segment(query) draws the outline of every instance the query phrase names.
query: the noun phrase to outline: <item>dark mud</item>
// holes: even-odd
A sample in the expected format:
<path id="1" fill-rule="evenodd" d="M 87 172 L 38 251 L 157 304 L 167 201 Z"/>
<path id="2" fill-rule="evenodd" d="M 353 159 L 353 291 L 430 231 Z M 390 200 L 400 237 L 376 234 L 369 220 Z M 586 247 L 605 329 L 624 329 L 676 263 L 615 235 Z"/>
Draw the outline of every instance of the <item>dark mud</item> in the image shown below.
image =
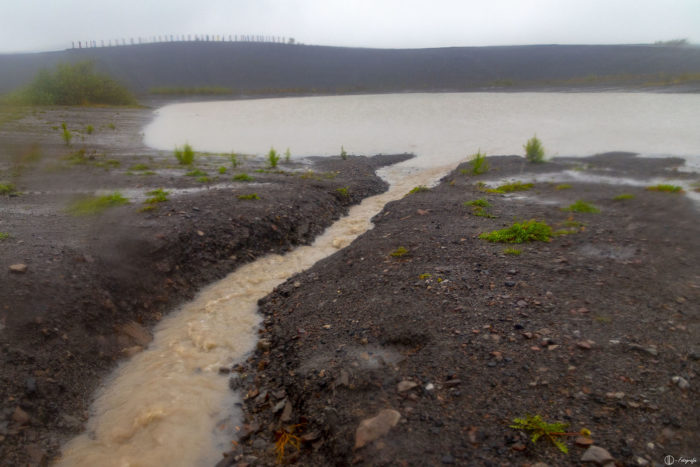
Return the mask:
<path id="1" fill-rule="evenodd" d="M 282 462 L 301 465 L 542 465 L 580 465 L 590 443 L 605 449 L 616 465 L 663 465 L 664 456 L 695 458 L 699 456 L 698 389 L 700 266 L 698 204 L 685 195 L 644 190 L 645 179 L 670 177 L 698 181 L 698 175 L 673 172 L 680 159 L 639 159 L 630 154 L 606 154 L 585 159 L 561 159 L 533 166 L 516 157 L 490 157 L 491 171 L 476 177 L 454 170 L 436 187 L 389 204 L 374 220 L 376 226 L 348 247 L 289 280 L 259 303 L 264 322 L 259 348 L 231 381 L 245 396 L 246 419 L 236 449 L 226 454 L 219 465 L 274 465 L 282 436 L 295 435 L 301 450 L 287 442 Z M 487 193 L 477 182 L 506 178 L 520 180 L 572 170 L 636 180 L 640 186 L 586 182 L 537 182 L 532 190 L 510 194 Z M 591 430 L 590 440 L 562 437 L 570 453 L 563 454 L 545 437 L 534 444 L 523 431 L 509 428 L 515 418 L 529 414 L 569 424 L 569 431 Z M 526 219 L 545 221 L 561 232 L 548 243 L 500 244 L 479 240 L 478 235 Z M 387 409 L 392 410 L 384 435 L 358 448 L 361 422 Z M 575 213 L 560 209 L 582 199 L 598 207 L 601 213 Z M 491 205 L 480 213 L 463 202 L 485 198 Z M 507 254 L 506 247 L 519 249 L 520 255 Z M 634 195 L 631 199 L 614 200 L 620 194 Z"/>
<path id="2" fill-rule="evenodd" d="M 267 169 L 263 160 L 239 156 L 235 169 L 226 155 L 198 154 L 193 168 L 179 166 L 171 153 L 145 148 L 139 132 L 152 116 L 149 109 L 74 109 L 54 108 L 16 114 L 0 127 L 0 183 L 14 185 L 15 192 L 0 195 L 0 231 L 8 235 L 0 241 L 0 265 L 3 277 L 0 289 L 0 465 L 44 465 L 57 456 L 61 444 L 84 428 L 91 395 L 115 363 L 149 345 L 151 326 L 203 286 L 268 252 L 283 252 L 299 244 L 305 244 L 364 197 L 384 191 L 387 185 L 373 173 L 375 168 L 402 160 L 409 156 L 359 157 L 283 162 L 274 170 Z M 77 216 L 65 211 L 80 196 L 108 193 L 119 190 L 131 203 L 91 215 Z M 170 192 L 166 203 L 144 204 L 147 191 L 159 188 Z M 61 138 L 63 121 L 73 136 L 69 147 Z M 207 173 L 207 180 L 184 174 L 195 167 Z M 234 174 L 249 173 L 253 182 L 233 182 Z M 243 201 L 237 196 L 256 193 L 260 199 Z M 10 266 L 23 264 L 16 272 Z"/>

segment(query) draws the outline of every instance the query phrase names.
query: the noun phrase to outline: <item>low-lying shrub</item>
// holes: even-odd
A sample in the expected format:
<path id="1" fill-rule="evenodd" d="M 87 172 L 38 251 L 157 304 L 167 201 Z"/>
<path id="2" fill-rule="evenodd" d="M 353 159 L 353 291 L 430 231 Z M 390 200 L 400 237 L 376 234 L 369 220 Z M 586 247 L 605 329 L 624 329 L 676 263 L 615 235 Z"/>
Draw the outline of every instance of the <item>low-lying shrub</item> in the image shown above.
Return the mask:
<path id="1" fill-rule="evenodd" d="M 520 223 L 515 223 L 511 226 L 500 230 L 480 234 L 479 238 L 492 242 L 507 243 L 521 243 L 533 241 L 540 241 L 549 242 L 553 236 L 552 229 L 548 224 L 533 219 Z"/>

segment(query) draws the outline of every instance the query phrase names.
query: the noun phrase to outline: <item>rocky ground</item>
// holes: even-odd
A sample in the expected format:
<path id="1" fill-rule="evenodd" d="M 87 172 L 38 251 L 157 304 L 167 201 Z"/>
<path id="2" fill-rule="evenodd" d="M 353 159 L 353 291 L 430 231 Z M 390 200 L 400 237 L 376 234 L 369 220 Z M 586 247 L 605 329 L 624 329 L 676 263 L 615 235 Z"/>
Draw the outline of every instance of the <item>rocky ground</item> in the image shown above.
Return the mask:
<path id="1" fill-rule="evenodd" d="M 197 153 L 193 166 L 180 166 L 171 153 L 145 148 L 140 131 L 153 115 L 149 109 L 4 109 L 0 110 L 0 268 L 3 276 L 0 291 L 0 465 L 45 465 L 58 454 L 60 444 L 83 428 L 91 393 L 119 359 L 137 352 L 150 341 L 150 326 L 202 287 L 241 265 L 269 252 L 281 252 L 309 241 L 356 202 L 387 187 L 373 172 L 377 167 L 408 158 L 404 156 L 355 157 L 310 161 L 282 162 L 273 170 L 260 158 L 238 156 L 235 168 L 228 155 Z M 82 215 L 70 209 L 78 199 L 119 191 L 130 203 Z M 169 192 L 163 202 L 147 203 L 148 192 L 157 188 Z M 62 122 L 71 135 L 70 144 L 64 142 Z M 252 181 L 236 181 L 232 177 L 245 173 Z M 260 199 L 238 199 L 255 193 Z M 186 176 L 195 169 L 203 173 Z"/>
<path id="2" fill-rule="evenodd" d="M 646 190 L 647 180 L 671 178 L 698 182 L 698 175 L 674 171 L 680 159 L 641 159 L 629 154 L 606 154 L 585 159 L 560 159 L 541 164 L 527 164 L 519 157 L 491 157 L 488 173 L 472 176 L 466 163 L 459 167 L 434 188 L 414 193 L 388 205 L 374 220 L 376 226 L 348 247 L 289 280 L 259 303 L 265 322 L 257 352 L 243 365 L 235 366 L 231 386 L 245 394 L 246 419 L 235 449 L 225 455 L 218 466 L 272 465 L 276 462 L 303 465 L 664 465 L 665 456 L 689 460 L 699 457 L 698 392 L 700 265 L 698 204 L 686 195 Z M 478 236 L 528 218 L 545 222 L 558 231 L 551 241 L 516 244 L 491 243 Z M 509 427 L 529 415 L 567 424 L 566 434 L 552 435 L 569 450 L 564 454 L 545 435 L 534 443 L 528 430 Z M 503 194 L 486 191 L 505 179 L 537 182 L 530 190 Z M 582 173 L 631 180 L 638 184 L 565 181 L 567 175 Z M 600 209 L 598 213 L 561 210 L 582 199 Z M 482 208 L 463 203 L 481 199 L 489 204 Z"/>

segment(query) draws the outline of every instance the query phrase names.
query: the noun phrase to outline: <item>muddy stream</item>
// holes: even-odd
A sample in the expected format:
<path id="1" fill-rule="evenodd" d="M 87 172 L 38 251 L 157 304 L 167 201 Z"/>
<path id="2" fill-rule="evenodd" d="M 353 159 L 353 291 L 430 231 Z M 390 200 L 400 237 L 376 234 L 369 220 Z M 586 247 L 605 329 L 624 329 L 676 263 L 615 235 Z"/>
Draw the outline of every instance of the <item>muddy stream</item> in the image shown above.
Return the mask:
<path id="1" fill-rule="evenodd" d="M 302 246 L 284 255 L 269 255 L 242 267 L 201 291 L 196 298 L 164 318 L 154 330 L 154 340 L 147 349 L 120 365 L 102 386 L 92 406 L 87 430 L 64 446 L 64 454 L 57 466 L 112 466 L 129 467 L 162 465 L 175 466 L 210 466 L 215 464 L 234 438 L 241 415 L 235 405 L 242 397 L 229 389 L 227 376 L 219 374 L 219 368 L 241 361 L 255 346 L 260 317 L 257 313 L 257 301 L 290 277 L 348 245 L 358 236 L 372 227 L 370 220 L 386 203 L 400 198 L 416 185 L 433 185 L 450 170 L 451 166 L 427 169 L 412 169 L 404 164 L 381 169 L 378 173 L 391 184 L 387 192 L 367 199 L 331 226 L 309 246 Z"/>

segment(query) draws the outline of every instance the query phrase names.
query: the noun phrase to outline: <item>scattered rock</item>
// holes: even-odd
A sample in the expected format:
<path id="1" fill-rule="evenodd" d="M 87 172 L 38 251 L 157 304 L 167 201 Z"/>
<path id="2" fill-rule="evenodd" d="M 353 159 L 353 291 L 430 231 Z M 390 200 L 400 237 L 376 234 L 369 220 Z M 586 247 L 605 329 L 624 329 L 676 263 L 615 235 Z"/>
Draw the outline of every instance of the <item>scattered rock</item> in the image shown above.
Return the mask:
<path id="1" fill-rule="evenodd" d="M 28 268 L 26 264 L 20 263 L 16 263 L 18 264 L 13 264 L 9 266 L 9 270 L 13 273 L 22 274 L 26 272 Z"/>
<path id="2" fill-rule="evenodd" d="M 586 447 L 591 446 L 594 442 L 591 438 L 584 436 L 579 436 L 575 439 L 575 443 L 577 446 Z"/>
<path id="3" fill-rule="evenodd" d="M 267 339 L 264 338 L 257 341 L 257 349 L 262 352 L 269 351 L 271 347 L 271 342 Z"/>
<path id="4" fill-rule="evenodd" d="M 119 326 L 119 331 L 124 334 L 130 337 L 139 345 L 145 348 L 152 340 L 152 336 L 149 331 L 139 324 L 133 321 L 131 321 L 123 325 Z"/>
<path id="5" fill-rule="evenodd" d="M 280 421 L 286 423 L 292 420 L 292 404 L 288 401 L 287 401 L 280 417 Z"/>
<path id="6" fill-rule="evenodd" d="M 22 409 L 18 406 L 17 406 L 12 416 L 12 420 L 18 424 L 20 425 L 24 425 L 30 422 L 30 418 L 29 414 Z"/>
<path id="7" fill-rule="evenodd" d="M 677 385 L 679 388 L 683 389 L 687 389 L 691 386 L 687 380 L 680 376 L 673 376 L 671 379 L 673 383 Z"/>
<path id="8" fill-rule="evenodd" d="M 400 393 L 407 391 L 417 386 L 418 386 L 418 384 L 412 381 L 406 380 L 402 380 L 404 381 L 399 382 L 397 386 L 397 391 Z"/>
<path id="9" fill-rule="evenodd" d="M 598 446 L 590 446 L 584 453 L 581 458 L 581 462 L 587 462 L 594 463 L 598 465 L 604 465 L 615 461 L 610 453 L 605 449 Z"/>
<path id="10" fill-rule="evenodd" d="M 375 417 L 367 419 L 361 421 L 356 431 L 355 442 L 355 449 L 361 448 L 367 444 L 387 434 L 398 422 L 401 416 L 398 411 L 391 409 L 383 409 Z"/>
<path id="11" fill-rule="evenodd" d="M 657 348 L 655 346 L 651 346 L 645 347 L 641 345 L 632 343 L 628 345 L 630 349 L 648 353 L 650 355 L 654 356 L 658 356 L 659 353 Z"/>

